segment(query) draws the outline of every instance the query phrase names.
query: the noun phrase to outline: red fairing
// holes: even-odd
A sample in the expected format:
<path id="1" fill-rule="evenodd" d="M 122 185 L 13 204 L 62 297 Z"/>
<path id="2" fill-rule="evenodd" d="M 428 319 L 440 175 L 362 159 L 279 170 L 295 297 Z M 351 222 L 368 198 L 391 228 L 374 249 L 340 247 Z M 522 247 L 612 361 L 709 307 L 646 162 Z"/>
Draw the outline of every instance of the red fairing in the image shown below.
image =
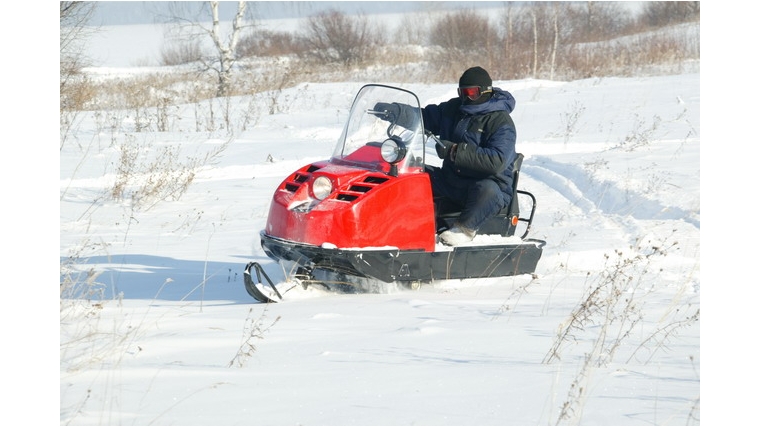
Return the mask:
<path id="1" fill-rule="evenodd" d="M 386 171 L 375 171 L 344 165 L 330 163 L 325 161 L 305 166 L 284 180 L 274 194 L 265 231 L 268 235 L 295 242 L 317 246 L 334 245 L 338 248 L 394 247 L 403 250 L 414 250 L 435 251 L 435 222 L 431 188 L 428 175 L 420 170 L 395 177 L 388 175 Z M 311 192 L 312 182 L 322 175 L 332 181 L 333 191 L 322 201 L 317 200 Z"/>

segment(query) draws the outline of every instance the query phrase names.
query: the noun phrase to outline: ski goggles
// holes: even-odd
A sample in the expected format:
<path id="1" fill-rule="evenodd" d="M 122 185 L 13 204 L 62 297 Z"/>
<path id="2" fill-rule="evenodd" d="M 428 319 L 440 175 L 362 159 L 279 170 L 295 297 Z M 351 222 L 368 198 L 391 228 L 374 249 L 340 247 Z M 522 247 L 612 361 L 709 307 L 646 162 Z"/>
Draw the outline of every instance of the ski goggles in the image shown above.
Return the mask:
<path id="1" fill-rule="evenodd" d="M 460 98 L 468 98 L 473 101 L 477 99 L 485 93 L 492 92 L 492 87 L 468 86 L 470 87 L 460 87 L 456 90 Z"/>

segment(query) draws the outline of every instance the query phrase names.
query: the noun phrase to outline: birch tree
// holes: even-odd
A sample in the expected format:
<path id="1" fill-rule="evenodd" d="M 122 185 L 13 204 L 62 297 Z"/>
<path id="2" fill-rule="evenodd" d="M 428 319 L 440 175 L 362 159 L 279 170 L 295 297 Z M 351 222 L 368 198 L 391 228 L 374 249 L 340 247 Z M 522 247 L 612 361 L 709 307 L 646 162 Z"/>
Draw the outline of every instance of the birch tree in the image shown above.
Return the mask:
<path id="1" fill-rule="evenodd" d="M 533 33 L 533 49 L 532 72 L 532 77 L 535 78 L 537 77 L 538 63 L 538 19 L 535 7 L 532 7 L 529 12 L 531 17 Z"/>
<path id="2" fill-rule="evenodd" d="M 246 2 L 239 0 L 237 12 L 232 23 L 232 32 L 228 40 L 224 40 L 221 31 L 219 16 L 219 1 L 211 1 L 210 4 L 212 15 L 212 26 L 210 31 L 210 35 L 217 50 L 219 62 L 218 68 L 210 67 L 217 70 L 218 76 L 217 96 L 226 96 L 229 92 L 231 79 L 232 69 L 236 61 L 235 53 L 243 26 L 243 18 L 246 8 Z"/>
<path id="3" fill-rule="evenodd" d="M 554 79 L 554 75 L 556 63 L 556 59 L 557 53 L 559 46 L 559 38 L 560 36 L 558 19 L 559 21 L 559 13 L 557 4 L 553 2 L 552 9 L 552 13 L 553 35 L 554 35 L 553 42 L 551 50 L 550 69 L 550 74 L 549 79 L 552 80 Z"/>
<path id="4" fill-rule="evenodd" d="M 215 52 L 212 56 L 199 58 L 205 69 L 214 71 L 218 75 L 216 97 L 222 97 L 230 94 L 233 68 L 237 60 L 236 50 L 242 33 L 247 26 L 244 20 L 247 8 L 247 1 L 237 1 L 237 9 L 231 24 L 231 31 L 226 35 L 220 19 L 219 1 L 210 1 L 206 4 L 202 4 L 204 12 L 210 14 L 211 22 L 204 25 L 201 21 L 201 17 L 186 18 L 179 8 L 175 9 L 172 13 L 171 20 L 184 23 L 182 27 L 190 27 L 189 35 L 184 36 L 194 39 L 202 35 L 209 36 Z M 207 4 L 208 9 L 204 8 Z"/>

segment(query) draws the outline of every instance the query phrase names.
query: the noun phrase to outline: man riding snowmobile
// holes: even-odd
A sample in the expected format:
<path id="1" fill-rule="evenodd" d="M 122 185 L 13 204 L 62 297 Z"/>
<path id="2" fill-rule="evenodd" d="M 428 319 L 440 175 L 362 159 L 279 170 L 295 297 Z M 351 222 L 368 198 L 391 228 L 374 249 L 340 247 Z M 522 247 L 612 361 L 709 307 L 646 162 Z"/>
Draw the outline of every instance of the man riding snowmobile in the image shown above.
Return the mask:
<path id="1" fill-rule="evenodd" d="M 432 104 L 422 108 L 422 115 L 426 131 L 439 137 L 435 150 L 443 162 L 441 167 L 425 166 L 429 174 L 437 213 L 455 210 L 461 212 L 451 227 L 439 223 L 439 229 L 448 228 L 439 235 L 441 241 L 453 247 L 472 241 L 481 225 L 508 206 L 513 196 L 513 165 L 516 158 L 516 129 L 510 114 L 515 106 L 516 100 L 508 91 L 493 87 L 491 78 L 487 71 L 480 67 L 472 67 L 465 71 L 459 80 L 458 97 L 439 104 Z M 399 118 L 399 123 L 418 117 L 409 105 L 378 103 L 373 109 L 389 113 L 386 117 Z"/>

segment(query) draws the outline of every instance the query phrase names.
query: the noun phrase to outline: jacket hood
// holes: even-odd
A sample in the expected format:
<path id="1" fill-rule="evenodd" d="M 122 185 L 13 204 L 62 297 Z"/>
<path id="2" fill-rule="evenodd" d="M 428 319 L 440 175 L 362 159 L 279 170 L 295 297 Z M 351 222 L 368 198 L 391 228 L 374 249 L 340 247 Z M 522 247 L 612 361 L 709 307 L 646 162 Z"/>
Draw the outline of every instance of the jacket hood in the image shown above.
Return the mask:
<path id="1" fill-rule="evenodd" d="M 470 115 L 474 115 L 487 113 L 495 111 L 505 111 L 510 114 L 514 109 L 517 102 L 510 92 L 494 87 L 492 97 L 487 101 L 481 104 L 461 105 L 459 110 Z"/>

